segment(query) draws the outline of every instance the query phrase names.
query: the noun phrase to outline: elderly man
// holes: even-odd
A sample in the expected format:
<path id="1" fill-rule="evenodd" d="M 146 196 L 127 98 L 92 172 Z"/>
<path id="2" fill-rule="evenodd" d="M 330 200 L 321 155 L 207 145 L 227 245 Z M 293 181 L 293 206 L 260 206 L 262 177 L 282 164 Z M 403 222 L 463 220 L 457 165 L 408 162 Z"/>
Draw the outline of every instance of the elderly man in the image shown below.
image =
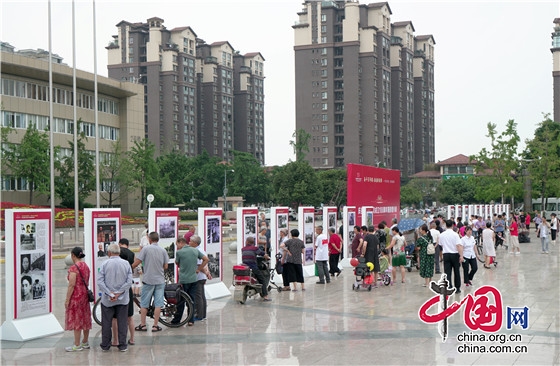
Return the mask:
<path id="1" fill-rule="evenodd" d="M 154 323 L 152 327 L 152 332 L 157 332 L 163 329 L 158 325 L 161 309 L 164 303 L 164 299 L 165 279 L 164 272 L 168 267 L 169 257 L 167 251 L 158 245 L 159 239 L 159 234 L 155 232 L 151 232 L 148 236 L 150 244 L 140 251 L 132 266 L 133 269 L 143 263 L 143 285 L 141 297 L 141 324 L 134 328 L 137 331 L 147 331 L 146 322 L 147 311 L 153 295 L 154 301 Z"/>
<path id="2" fill-rule="evenodd" d="M 262 291 L 263 301 L 272 301 L 268 297 L 268 279 L 269 275 L 268 271 L 264 270 L 259 270 L 257 262 L 257 256 L 263 256 L 265 260 L 269 260 L 269 256 L 260 248 L 255 245 L 255 237 L 247 237 L 245 247 L 242 248 L 242 262 L 248 266 L 252 271 L 257 280 L 262 286 Z"/>
<path id="3" fill-rule="evenodd" d="M 200 244 L 201 240 L 199 236 L 194 235 L 190 237 L 190 242 L 193 242 L 193 246 L 189 246 L 184 238 L 177 239 L 177 249 L 175 262 L 179 270 L 179 282 L 182 288 L 191 298 L 196 307 L 196 292 L 198 283 L 197 276 L 198 273 L 204 270 L 208 262 L 208 257 L 195 248 Z M 184 303 L 181 301 L 178 305 L 178 310 L 172 322 L 176 324 L 180 323 L 182 317 L 184 312 Z M 194 314 L 189 314 L 188 325 L 191 326 L 194 324 L 193 320 Z M 203 261 L 199 264 L 197 264 L 199 259 Z"/>
<path id="4" fill-rule="evenodd" d="M 323 233 L 323 226 L 318 226 L 314 229 L 317 235 L 315 243 L 315 261 L 317 268 L 319 280 L 316 284 L 325 284 L 326 279 L 326 283 L 330 283 L 330 275 L 328 265 L 327 263 L 328 259 L 328 239 L 327 235 Z"/>
<path id="5" fill-rule="evenodd" d="M 129 289 L 132 283 L 132 272 L 130 264 L 119 256 L 120 252 L 120 247 L 114 243 L 109 245 L 108 250 L 109 260 L 104 261 L 99 270 L 97 277 L 98 286 L 102 294 L 101 300 L 102 322 L 102 340 L 100 345 L 103 351 L 107 351 L 111 348 L 112 326 L 112 321 L 114 316 L 116 316 L 118 327 L 118 347 L 121 352 L 127 352 L 127 330 L 129 294 Z"/>
<path id="6" fill-rule="evenodd" d="M 184 238 L 187 244 L 190 242 L 191 238 L 195 233 L 195 227 L 194 225 L 190 225 L 188 229 L 187 233 L 185 233 Z"/>

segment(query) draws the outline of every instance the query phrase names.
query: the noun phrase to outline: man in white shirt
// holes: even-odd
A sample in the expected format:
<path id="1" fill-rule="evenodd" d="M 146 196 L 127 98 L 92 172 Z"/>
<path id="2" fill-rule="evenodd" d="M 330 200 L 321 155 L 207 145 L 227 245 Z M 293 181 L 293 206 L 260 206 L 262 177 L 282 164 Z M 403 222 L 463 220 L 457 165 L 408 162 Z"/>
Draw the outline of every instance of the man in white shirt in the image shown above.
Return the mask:
<path id="1" fill-rule="evenodd" d="M 439 238 L 440 234 L 439 230 L 436 229 L 436 224 L 433 220 L 430 224 L 430 230 L 429 230 L 432 237 L 434 246 L 435 248 L 439 248 L 440 249 L 435 252 L 439 253 L 441 251 L 441 247 L 439 245 Z M 440 274 L 441 273 L 440 269 L 439 258 L 439 254 L 438 256 L 434 256 L 435 270 L 436 268 L 435 274 Z"/>
<path id="2" fill-rule="evenodd" d="M 463 260 L 463 248 L 458 234 L 453 229 L 453 221 L 449 220 L 445 220 L 446 229 L 439 237 L 439 243 L 442 247 L 443 255 L 444 271 L 449 282 L 450 288 L 455 287 L 456 291 L 455 293 L 460 293 L 461 282 L 460 271 L 460 267 Z M 453 269 L 454 275 L 452 282 L 451 273 Z"/>
<path id="3" fill-rule="evenodd" d="M 558 227 L 558 219 L 556 213 L 552 213 L 551 216 L 551 240 L 553 245 L 557 244 L 556 243 L 556 239 Z"/>
<path id="4" fill-rule="evenodd" d="M 317 266 L 318 272 L 319 280 L 316 284 L 324 284 L 326 279 L 326 283 L 330 283 L 330 275 L 328 267 L 328 239 L 327 235 L 323 233 L 323 227 L 318 225 L 315 229 L 317 236 L 315 242 L 315 261 Z"/>

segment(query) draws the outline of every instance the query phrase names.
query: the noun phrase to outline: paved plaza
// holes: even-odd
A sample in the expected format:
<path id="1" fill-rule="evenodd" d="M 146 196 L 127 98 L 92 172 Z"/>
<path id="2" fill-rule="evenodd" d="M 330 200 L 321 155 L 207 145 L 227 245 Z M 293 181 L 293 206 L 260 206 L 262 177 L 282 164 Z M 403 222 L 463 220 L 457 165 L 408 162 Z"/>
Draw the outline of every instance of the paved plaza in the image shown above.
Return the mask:
<path id="1" fill-rule="evenodd" d="M 559 259 L 559 243 L 552 247 L 549 255 L 542 254 L 533 230 L 530 243 L 521 244 L 522 255 L 516 256 L 499 247 L 497 258 L 500 265 L 489 270 L 480 266 L 473 282 L 475 287 L 463 288 L 461 294 L 451 296 L 449 303 L 461 300 L 485 284 L 500 289 L 503 306 L 502 326 L 491 341 L 472 338 L 485 333 L 468 329 L 463 318 L 464 306 L 449 320 L 447 341 L 443 343 L 436 324 L 426 324 L 418 319 L 419 307 L 436 294 L 424 287 L 416 269 L 406 273 L 406 280 L 403 285 L 398 274 L 394 285 L 358 292 L 351 290 L 355 279 L 351 268 L 344 269 L 341 276 L 324 285 L 316 285 L 317 277 L 306 277 L 306 291 L 271 293 L 272 302 L 267 303 L 253 298 L 244 305 L 236 304 L 230 296 L 209 301 L 207 321 L 195 323 L 194 327 L 165 328 L 160 333 L 136 332 L 136 345 L 129 347 L 129 352 L 121 353 L 115 348 L 106 353 L 100 350 L 101 327 L 94 323 L 90 336 L 91 349 L 73 353 L 65 352 L 64 347 L 72 344 L 72 331 L 26 342 L 1 341 L 1 363 L 7 365 L 148 365 L 265 365 L 369 365 L 374 364 L 393 365 L 543 365 L 560 364 Z M 53 291 L 54 315 L 64 325 L 64 299 L 67 287 L 65 263 L 61 258 L 53 261 Z M 527 329 L 522 328 L 520 319 L 507 330 L 506 307 L 527 308 Z M 224 282 L 229 288 L 232 276 L 231 269 L 236 256 L 228 251 L 229 243 L 224 243 Z M 0 267 L 1 296 L 4 297 L 5 276 L 3 263 Z M 2 322 L 5 314 L 5 304 L 2 300 Z M 430 314 L 437 312 L 437 305 L 428 310 Z M 135 323 L 139 325 L 139 315 L 135 315 Z"/>

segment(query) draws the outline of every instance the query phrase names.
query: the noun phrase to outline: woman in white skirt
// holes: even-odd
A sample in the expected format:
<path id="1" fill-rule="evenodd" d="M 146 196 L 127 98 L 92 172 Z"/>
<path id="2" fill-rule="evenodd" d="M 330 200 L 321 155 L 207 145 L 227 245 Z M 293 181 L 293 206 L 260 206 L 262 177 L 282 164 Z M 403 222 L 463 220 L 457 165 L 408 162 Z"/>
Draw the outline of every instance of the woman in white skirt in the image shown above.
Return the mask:
<path id="1" fill-rule="evenodd" d="M 485 256 L 485 262 L 484 267 L 488 269 L 490 266 L 490 259 L 496 256 L 495 247 L 495 232 L 491 228 L 492 225 L 491 222 L 486 222 L 486 229 L 484 229 L 482 233 L 483 247 L 483 252 Z"/>

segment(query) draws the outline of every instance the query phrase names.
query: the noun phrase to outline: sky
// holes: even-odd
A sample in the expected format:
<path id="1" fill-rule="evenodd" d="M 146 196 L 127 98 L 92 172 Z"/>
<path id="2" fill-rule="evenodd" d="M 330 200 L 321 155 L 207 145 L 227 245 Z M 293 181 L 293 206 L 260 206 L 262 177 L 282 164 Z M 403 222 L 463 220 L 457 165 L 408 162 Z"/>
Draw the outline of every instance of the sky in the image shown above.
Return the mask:
<path id="1" fill-rule="evenodd" d="M 388 2 L 392 11 L 391 22 L 411 20 L 415 28 L 415 35 L 432 34 L 435 40 L 435 149 L 436 163 L 458 154 L 472 155 L 491 144 L 486 135 L 488 122 L 496 123 L 498 132 L 504 131 L 508 119 L 515 119 L 521 140 L 531 139 L 537 124 L 543 120 L 543 113 L 553 113 L 551 36 L 554 18 L 560 17 L 560 1 L 454 1 L 393 0 Z M 260 52 L 265 59 L 265 165 L 282 165 L 295 158 L 289 142 L 295 129 L 294 36 L 292 26 L 298 19 L 297 13 L 303 9 L 302 0 L 163 0 L 155 2 L 123 0 L 96 0 L 97 68 L 99 74 L 107 76 L 107 54 L 105 47 L 117 32 L 116 24 L 123 20 L 131 22 L 144 22 L 154 16 L 162 18 L 167 29 L 189 25 L 205 42 L 227 41 L 241 53 Z M 9 43 L 17 49 L 48 49 L 48 1 L 0 0 L 1 27 L 0 40 Z M 75 0 L 76 38 L 76 67 L 82 70 L 94 72 L 93 1 Z M 63 57 L 66 64 L 73 66 L 72 37 L 72 1 L 52 0 L 52 52 Z"/>

